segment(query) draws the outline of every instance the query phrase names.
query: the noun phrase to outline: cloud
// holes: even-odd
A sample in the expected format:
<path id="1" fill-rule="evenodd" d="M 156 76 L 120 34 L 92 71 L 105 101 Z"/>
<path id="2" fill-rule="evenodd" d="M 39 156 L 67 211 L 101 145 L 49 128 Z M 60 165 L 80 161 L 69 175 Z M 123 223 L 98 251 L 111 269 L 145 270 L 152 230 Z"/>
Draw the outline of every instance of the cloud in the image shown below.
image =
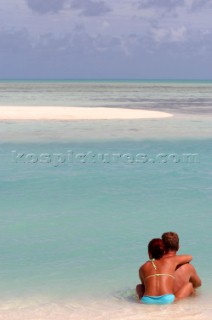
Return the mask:
<path id="1" fill-rule="evenodd" d="M 41 14 L 54 13 L 56 13 L 63 9 L 64 5 L 67 0 L 26 0 L 28 7 L 32 10 L 37 12 Z"/>
<path id="2" fill-rule="evenodd" d="M 149 33 L 144 32 L 139 34 L 135 33 L 118 35 L 94 33 L 90 34 L 84 25 L 79 24 L 66 35 L 56 35 L 52 33 L 47 33 L 41 36 L 32 37 L 27 30 L 12 32 L 0 31 L 0 41 L 1 45 L 0 56 L 1 78 L 104 78 L 155 77 L 189 77 L 193 76 L 193 71 L 197 77 L 209 77 L 212 71 L 211 67 L 212 33 L 204 28 L 204 32 L 193 32 L 184 26 L 154 27 L 150 28 Z"/>
<path id="3" fill-rule="evenodd" d="M 71 8 L 76 9 L 81 11 L 83 15 L 88 16 L 98 16 L 103 15 L 111 11 L 111 9 L 102 1 L 83 0 L 73 0 L 72 3 Z"/>
<path id="4" fill-rule="evenodd" d="M 211 6 L 212 6 L 212 0 L 137 0 L 137 4 L 140 9 L 146 9 L 157 8 L 160 10 L 164 10 L 167 12 L 171 12 L 176 11 L 176 9 L 180 7 L 183 8 L 187 9 L 189 11 L 196 11 L 204 7 Z"/>
<path id="5" fill-rule="evenodd" d="M 203 8 L 208 6 L 212 6 L 212 1 L 210 0 L 184 0 L 186 1 L 188 6 L 191 11 L 197 11 Z"/>
<path id="6" fill-rule="evenodd" d="M 103 1 L 83 0 L 26 0 L 28 7 L 32 10 L 41 14 L 53 13 L 57 13 L 64 9 L 69 10 L 79 10 L 82 15 L 87 16 L 98 16 L 103 15 L 111 11 L 111 10 Z"/>
<path id="7" fill-rule="evenodd" d="M 161 43 L 176 43 L 185 42 L 186 39 L 187 29 L 183 26 L 176 28 L 171 27 L 169 28 L 152 28 L 151 33 L 152 33 L 152 37 L 155 42 L 160 44 Z"/>
<path id="8" fill-rule="evenodd" d="M 148 0 L 140 0 L 136 2 L 138 3 L 137 4 L 140 9 L 145 9 L 154 8 L 156 7 L 160 9 L 166 9 L 166 11 L 172 11 L 176 9 L 177 7 L 184 6 L 185 2 L 184 0 Z"/>

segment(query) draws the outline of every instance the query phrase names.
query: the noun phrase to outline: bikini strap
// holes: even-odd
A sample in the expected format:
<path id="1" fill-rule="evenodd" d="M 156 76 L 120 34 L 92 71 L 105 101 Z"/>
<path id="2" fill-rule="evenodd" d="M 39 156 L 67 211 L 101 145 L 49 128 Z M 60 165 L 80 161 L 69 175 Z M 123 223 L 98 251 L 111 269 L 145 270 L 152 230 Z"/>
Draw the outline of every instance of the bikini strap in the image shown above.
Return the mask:
<path id="1" fill-rule="evenodd" d="M 152 264 L 155 270 L 157 270 L 157 268 L 154 262 L 156 260 L 154 258 L 149 260 Z"/>

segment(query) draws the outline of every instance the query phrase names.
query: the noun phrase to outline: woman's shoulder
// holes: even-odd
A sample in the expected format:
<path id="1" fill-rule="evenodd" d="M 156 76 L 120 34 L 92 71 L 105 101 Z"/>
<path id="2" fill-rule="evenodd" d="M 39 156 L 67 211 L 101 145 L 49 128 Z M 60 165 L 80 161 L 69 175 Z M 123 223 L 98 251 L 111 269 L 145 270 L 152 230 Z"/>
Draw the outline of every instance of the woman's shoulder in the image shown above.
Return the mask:
<path id="1" fill-rule="evenodd" d="M 149 268 L 150 262 L 150 260 L 148 260 L 144 263 L 142 263 L 144 264 L 140 266 L 139 270 L 141 271 Z"/>

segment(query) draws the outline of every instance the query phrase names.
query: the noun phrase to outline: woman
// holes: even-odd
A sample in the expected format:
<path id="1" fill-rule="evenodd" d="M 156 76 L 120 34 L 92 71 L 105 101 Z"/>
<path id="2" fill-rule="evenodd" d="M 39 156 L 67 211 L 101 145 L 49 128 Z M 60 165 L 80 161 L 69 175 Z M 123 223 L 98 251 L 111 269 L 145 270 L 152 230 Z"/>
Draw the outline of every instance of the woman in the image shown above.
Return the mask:
<path id="1" fill-rule="evenodd" d="M 192 255 L 183 255 L 173 256 L 169 257 L 163 256 L 165 251 L 164 245 L 161 239 L 156 238 L 151 240 L 148 245 L 148 252 L 150 260 L 141 266 L 139 270 L 139 275 L 142 284 L 137 286 L 136 289 L 139 300 L 143 303 L 150 304 L 167 304 L 172 302 L 179 297 L 185 296 L 189 296 L 193 291 L 193 287 L 191 283 L 187 284 L 183 287 L 174 295 L 174 273 L 178 265 L 187 263 L 192 260 Z"/>

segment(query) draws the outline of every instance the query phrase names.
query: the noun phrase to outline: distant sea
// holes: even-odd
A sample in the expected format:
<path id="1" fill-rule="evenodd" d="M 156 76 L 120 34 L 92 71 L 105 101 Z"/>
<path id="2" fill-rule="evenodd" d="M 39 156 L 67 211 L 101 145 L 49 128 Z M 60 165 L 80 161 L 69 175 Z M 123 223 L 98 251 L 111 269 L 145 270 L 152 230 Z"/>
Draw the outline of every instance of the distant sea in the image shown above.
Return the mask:
<path id="1" fill-rule="evenodd" d="M 210 319 L 212 315 L 211 303 L 212 269 L 211 245 L 212 241 L 211 229 L 212 175 L 212 81 L 42 81 L 2 81 L 0 83 L 0 106 L 34 106 L 121 107 L 165 111 L 173 114 L 173 118 L 148 120 L 54 121 L 1 121 L 0 126 L 0 281 L 0 319 L 8 320 L 97 319 L 147 320 L 162 319 Z M 177 231 L 180 237 L 180 252 L 193 254 L 193 263 L 204 283 L 195 296 L 168 306 L 144 306 L 136 302 L 134 290 L 138 281 L 138 267 L 147 260 L 147 244 L 153 237 L 160 237 L 164 231 Z"/>
<path id="2" fill-rule="evenodd" d="M 107 80 L 81 80 L 76 81 L 64 80 L 45 80 L 41 81 L 35 80 L 22 81 L 18 80 L 14 81 L 9 80 L 7 81 L 0 81 L 0 105 L 25 106 L 29 105 L 38 106 L 54 106 L 113 107 L 121 107 L 141 109 L 162 109 L 169 112 L 200 113 L 211 112 L 212 92 L 212 81 L 195 81 L 165 80 L 161 81 L 157 80 L 151 80 L 147 81 L 141 80 L 115 80 L 111 81 Z"/>

